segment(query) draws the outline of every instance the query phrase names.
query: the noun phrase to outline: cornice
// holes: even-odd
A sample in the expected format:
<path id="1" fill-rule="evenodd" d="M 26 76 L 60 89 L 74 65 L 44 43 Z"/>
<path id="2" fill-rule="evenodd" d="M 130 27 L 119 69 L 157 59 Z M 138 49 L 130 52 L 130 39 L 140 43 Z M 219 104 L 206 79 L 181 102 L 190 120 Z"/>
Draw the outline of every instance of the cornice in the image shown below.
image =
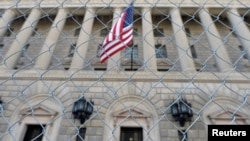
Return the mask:
<path id="1" fill-rule="evenodd" d="M 107 7 L 105 6 L 115 7 L 119 6 L 120 7 L 126 7 L 128 3 L 127 1 L 121 0 L 112 1 L 108 0 L 85 0 L 87 1 L 71 0 L 66 1 L 64 0 L 45 0 L 41 1 L 29 0 L 23 0 L 18 2 L 10 0 L 1 0 L 0 3 L 0 8 L 19 8 L 40 7 L 45 7 L 43 8 L 52 7 L 73 7 L 83 7 L 87 6 L 92 7 Z M 238 8 L 245 8 L 250 6 L 249 1 L 250 0 L 243 0 L 239 1 L 235 0 L 231 1 L 225 0 L 214 0 L 198 1 L 188 0 L 182 1 L 184 0 L 173 0 L 169 1 L 161 0 L 163 1 L 155 0 L 137 0 L 133 3 L 135 7 L 212 7 L 223 8 L 228 7 L 233 8 L 231 7 Z"/>
<path id="2" fill-rule="evenodd" d="M 198 72 L 193 73 L 171 72 L 155 72 L 137 71 L 135 72 L 115 71 L 70 71 L 57 70 L 41 71 L 33 70 L 11 71 L 3 71 L 3 69 L 0 73 L 0 80 L 6 81 L 9 80 L 31 80 L 38 81 L 42 80 L 47 81 L 117 81 L 117 82 L 121 81 L 144 82 L 178 82 L 201 83 L 250 83 L 250 73 L 228 72 Z"/>

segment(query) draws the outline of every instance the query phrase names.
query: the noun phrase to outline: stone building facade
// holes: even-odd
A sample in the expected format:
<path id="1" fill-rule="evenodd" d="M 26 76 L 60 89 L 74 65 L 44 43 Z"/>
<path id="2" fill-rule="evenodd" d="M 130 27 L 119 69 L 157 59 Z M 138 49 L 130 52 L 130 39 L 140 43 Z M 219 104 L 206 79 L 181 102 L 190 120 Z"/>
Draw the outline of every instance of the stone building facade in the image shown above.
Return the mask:
<path id="1" fill-rule="evenodd" d="M 211 0 L 205 1 L 188 1 L 182 2 L 175 0 L 171 1 L 137 0 L 134 4 L 134 33 L 133 44 L 110 58 L 106 63 L 100 63 L 99 53 L 101 44 L 112 26 L 129 2 L 119 0 L 115 1 L 101 0 L 85 1 L 71 0 L 61 1 L 43 0 L 39 1 L 31 0 L 23 0 L 16 2 L 9 0 L 1 0 L 0 5 L 0 58 L 1 62 L 0 71 L 0 92 L 3 108 L 0 114 L 0 141 L 24 141 L 32 135 L 28 135 L 30 130 L 40 130 L 41 134 L 34 135 L 37 140 L 62 141 L 78 140 L 97 141 L 125 141 L 127 137 L 134 141 L 179 141 L 183 137 L 189 141 L 207 141 L 207 124 L 250 124 L 249 106 L 250 58 L 250 31 L 249 4 L 247 0 L 229 2 L 225 0 L 219 2 Z M 94 102 L 93 106 L 94 110 L 90 118 L 82 124 L 72 115 L 73 103 L 83 97 Z M 182 126 L 172 117 L 171 106 L 184 99 L 189 103 L 188 107 L 192 112 L 192 117 Z"/>

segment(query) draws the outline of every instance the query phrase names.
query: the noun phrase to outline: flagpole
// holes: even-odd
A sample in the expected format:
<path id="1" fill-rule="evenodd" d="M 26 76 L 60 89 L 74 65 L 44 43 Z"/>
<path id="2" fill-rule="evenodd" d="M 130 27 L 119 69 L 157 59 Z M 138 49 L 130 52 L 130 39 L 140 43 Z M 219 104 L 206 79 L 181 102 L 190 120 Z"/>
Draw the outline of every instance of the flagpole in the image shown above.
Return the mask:
<path id="1" fill-rule="evenodd" d="M 131 48 L 131 71 L 133 71 L 133 51 L 134 45 L 132 45 Z M 132 0 L 129 2 L 133 4 L 135 1 L 136 0 Z"/>
<path id="2" fill-rule="evenodd" d="M 131 72 L 133 69 L 133 46 L 131 46 Z"/>

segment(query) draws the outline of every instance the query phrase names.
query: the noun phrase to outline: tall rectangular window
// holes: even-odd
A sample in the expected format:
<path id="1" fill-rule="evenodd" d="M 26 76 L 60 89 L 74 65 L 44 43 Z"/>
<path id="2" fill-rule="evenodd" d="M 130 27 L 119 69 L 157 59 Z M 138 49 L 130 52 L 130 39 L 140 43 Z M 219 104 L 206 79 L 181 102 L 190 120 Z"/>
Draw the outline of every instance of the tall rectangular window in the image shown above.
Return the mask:
<path id="1" fill-rule="evenodd" d="M 12 28 L 8 28 L 5 34 L 5 36 L 9 37 L 10 36 L 11 36 L 14 31 L 14 29 Z"/>
<path id="2" fill-rule="evenodd" d="M 27 125 L 27 128 L 23 141 L 42 141 L 43 136 L 45 132 L 43 129 L 45 129 L 45 126 L 43 125 Z"/>
<path id="3" fill-rule="evenodd" d="M 126 47 L 125 54 L 125 58 L 138 58 L 138 46 L 133 44 L 134 45 L 132 45 L 128 47 Z"/>
<path id="4" fill-rule="evenodd" d="M 21 57 L 24 57 L 27 52 L 28 48 L 29 48 L 30 44 L 26 44 L 22 49 Z"/>
<path id="5" fill-rule="evenodd" d="M 156 44 L 158 45 L 155 45 L 155 48 L 156 58 L 167 58 L 167 54 L 166 47 L 160 44 Z"/>
<path id="6" fill-rule="evenodd" d="M 96 57 L 100 58 L 100 56 L 102 49 L 102 44 L 99 44 L 97 50 Z"/>
<path id="7" fill-rule="evenodd" d="M 105 28 L 101 30 L 100 35 L 100 36 L 104 37 L 108 34 L 109 30 L 110 29 Z"/>
<path id="8" fill-rule="evenodd" d="M 178 130 L 179 140 L 182 141 L 188 141 L 188 139 L 187 132 L 185 130 L 179 131 L 181 130 Z"/>
<path id="9" fill-rule="evenodd" d="M 79 134 L 77 136 L 76 141 L 85 141 L 86 128 L 80 128 L 79 130 Z"/>
<path id="10" fill-rule="evenodd" d="M 246 52 L 243 47 L 243 46 L 240 45 L 239 48 L 241 50 L 241 54 L 245 54 L 243 56 L 244 59 L 248 59 L 248 56 Z"/>
<path id="11" fill-rule="evenodd" d="M 79 36 L 81 28 L 77 28 L 75 31 L 74 36 Z"/>
<path id="12" fill-rule="evenodd" d="M 2 54 L 2 51 L 4 47 L 4 44 L 0 44 L 0 54 Z"/>
<path id="13" fill-rule="evenodd" d="M 191 37 L 190 29 L 189 28 L 185 28 L 185 32 L 187 37 Z"/>
<path id="14" fill-rule="evenodd" d="M 75 50 L 76 44 L 72 44 L 70 47 L 69 54 L 68 52 L 68 57 L 73 57 Z"/>
<path id="15" fill-rule="evenodd" d="M 152 31 L 154 32 L 154 37 L 164 37 L 164 32 L 163 28 L 156 28 Z"/>
<path id="16" fill-rule="evenodd" d="M 134 28 L 133 31 L 133 36 L 137 37 L 138 36 L 138 32 L 137 28 Z"/>
<path id="17" fill-rule="evenodd" d="M 197 58 L 197 55 L 194 45 L 191 45 L 190 47 L 191 53 L 193 58 Z"/>
<path id="18" fill-rule="evenodd" d="M 36 27 L 33 31 L 32 36 L 35 36 L 37 32 L 37 28 Z"/>

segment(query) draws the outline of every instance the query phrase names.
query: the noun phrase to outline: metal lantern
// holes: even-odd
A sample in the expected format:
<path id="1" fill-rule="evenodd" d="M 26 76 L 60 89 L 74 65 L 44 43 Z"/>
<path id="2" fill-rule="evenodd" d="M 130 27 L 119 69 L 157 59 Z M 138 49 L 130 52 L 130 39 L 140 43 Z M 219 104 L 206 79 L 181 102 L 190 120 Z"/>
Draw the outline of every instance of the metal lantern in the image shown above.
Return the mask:
<path id="1" fill-rule="evenodd" d="M 191 120 L 191 119 L 193 115 L 191 107 L 191 104 L 187 102 L 188 101 L 182 99 L 182 100 L 179 101 L 179 102 L 172 104 L 171 109 L 171 113 L 175 120 L 178 121 L 179 121 L 181 127 L 183 127 L 186 121 Z"/>
<path id="2" fill-rule="evenodd" d="M 79 119 L 81 124 L 83 124 L 87 118 L 88 120 L 90 116 L 93 112 L 93 110 L 94 102 L 92 101 L 88 102 L 84 97 L 74 102 L 74 107 L 73 105 L 72 113 L 74 117 L 74 119 Z"/>
<path id="3" fill-rule="evenodd" d="M 188 115 L 189 107 L 187 107 L 186 103 L 185 103 L 182 101 L 179 102 L 180 112 L 181 114 L 187 116 Z"/>
<path id="4" fill-rule="evenodd" d="M 171 106 L 171 110 L 172 116 L 176 119 L 178 119 L 179 115 L 179 108 L 177 103 L 175 103 Z"/>
<path id="5" fill-rule="evenodd" d="M 88 102 L 86 104 L 86 112 L 85 110 L 86 115 L 91 115 L 93 112 L 93 108 L 94 102 L 92 101 Z"/>

